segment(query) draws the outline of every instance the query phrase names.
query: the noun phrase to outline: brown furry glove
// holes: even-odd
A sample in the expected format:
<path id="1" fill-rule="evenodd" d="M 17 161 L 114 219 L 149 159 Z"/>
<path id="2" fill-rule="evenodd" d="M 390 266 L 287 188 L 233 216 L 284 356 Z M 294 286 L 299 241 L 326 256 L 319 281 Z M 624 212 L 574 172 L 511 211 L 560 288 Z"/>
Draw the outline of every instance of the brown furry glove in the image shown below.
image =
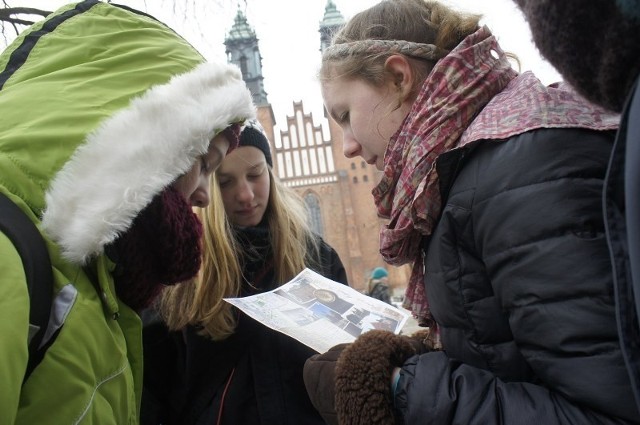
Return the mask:
<path id="1" fill-rule="evenodd" d="M 360 336 L 354 343 L 337 345 L 325 353 L 311 357 L 305 363 L 303 375 L 308 394 L 313 404 L 329 425 L 349 425 L 356 424 L 371 425 L 395 423 L 391 395 L 391 376 L 393 368 L 402 366 L 405 360 L 413 355 L 431 351 L 433 347 L 429 338 L 429 330 L 420 331 L 410 336 L 400 336 L 387 331 L 372 330 Z"/>
<path id="2" fill-rule="evenodd" d="M 391 376 L 394 367 L 401 367 L 408 358 L 414 355 L 429 351 L 433 347 L 428 347 L 425 343 L 428 339 L 428 330 L 418 332 L 410 337 L 397 335 L 387 331 L 373 330 L 361 335 L 357 340 L 344 350 L 337 362 L 335 371 L 336 379 L 336 408 L 339 424 L 344 425 L 384 425 L 396 423 L 391 392 Z"/>

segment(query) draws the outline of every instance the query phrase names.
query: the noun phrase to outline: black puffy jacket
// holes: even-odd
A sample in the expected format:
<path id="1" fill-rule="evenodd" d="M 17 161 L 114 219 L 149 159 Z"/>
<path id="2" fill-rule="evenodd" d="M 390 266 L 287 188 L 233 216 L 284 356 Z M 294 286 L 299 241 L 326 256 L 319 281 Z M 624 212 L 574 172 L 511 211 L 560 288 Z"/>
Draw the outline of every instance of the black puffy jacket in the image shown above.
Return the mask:
<path id="1" fill-rule="evenodd" d="M 620 338 L 636 398 L 636 403 L 640 409 L 640 170 L 637 165 L 640 158 L 640 77 L 639 77 L 622 114 L 620 126 L 609 167 L 604 196 L 607 230 L 614 272 L 615 288 L 618 305 L 617 309 Z"/>
<path id="2" fill-rule="evenodd" d="M 602 214 L 602 189 L 614 133 L 574 129 L 544 129 L 528 132 L 505 141 L 481 141 L 472 146 L 441 155 L 437 164 L 444 211 L 425 250 L 426 288 L 432 314 L 439 325 L 444 351 L 413 357 L 404 364 L 395 402 L 408 424 L 547 424 L 635 423 L 639 420 L 617 335 L 612 276 Z"/>

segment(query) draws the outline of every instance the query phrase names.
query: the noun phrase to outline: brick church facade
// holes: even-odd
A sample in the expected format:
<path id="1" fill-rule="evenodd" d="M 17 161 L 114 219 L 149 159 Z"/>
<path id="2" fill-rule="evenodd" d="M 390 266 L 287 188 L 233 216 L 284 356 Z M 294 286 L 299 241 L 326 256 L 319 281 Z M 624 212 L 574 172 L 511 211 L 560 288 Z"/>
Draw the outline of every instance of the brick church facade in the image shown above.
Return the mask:
<path id="1" fill-rule="evenodd" d="M 351 286 L 358 290 L 365 290 L 368 276 L 373 268 L 384 265 L 389 272 L 389 281 L 394 286 L 397 293 L 401 293 L 410 275 L 410 266 L 394 267 L 385 264 L 379 252 L 379 229 L 385 222 L 377 216 L 371 192 L 379 180 L 379 171 L 359 158 L 346 158 L 342 152 L 342 131 L 333 120 L 323 117 L 328 125 L 329 134 L 324 134 L 323 127 L 310 113 L 306 113 L 302 102 L 293 102 L 293 114 L 286 117 L 284 125 L 280 125 L 278 143 L 275 138 L 275 118 L 263 85 L 261 58 L 257 38 L 242 12 L 238 11 L 234 23 L 225 40 L 226 51 L 229 61 L 239 66 L 257 107 L 258 117 L 268 136 L 273 154 L 275 172 L 284 183 L 295 190 L 305 201 L 313 230 L 335 248 L 344 263 Z M 319 27 L 321 51 L 329 44 L 332 33 L 345 22 L 332 0 L 328 0 L 323 18 Z"/>

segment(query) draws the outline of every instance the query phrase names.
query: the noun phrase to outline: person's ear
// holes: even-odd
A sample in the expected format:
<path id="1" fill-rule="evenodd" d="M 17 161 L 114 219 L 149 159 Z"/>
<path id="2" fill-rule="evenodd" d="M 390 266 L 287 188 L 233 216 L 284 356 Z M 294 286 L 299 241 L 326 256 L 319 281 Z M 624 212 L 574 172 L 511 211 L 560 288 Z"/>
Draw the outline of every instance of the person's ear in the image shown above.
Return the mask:
<path id="1" fill-rule="evenodd" d="M 395 88 L 395 89 L 399 91 L 400 100 L 405 101 L 412 95 L 415 75 L 408 59 L 402 55 L 396 54 L 388 57 L 385 62 L 385 69 L 390 77 Z"/>

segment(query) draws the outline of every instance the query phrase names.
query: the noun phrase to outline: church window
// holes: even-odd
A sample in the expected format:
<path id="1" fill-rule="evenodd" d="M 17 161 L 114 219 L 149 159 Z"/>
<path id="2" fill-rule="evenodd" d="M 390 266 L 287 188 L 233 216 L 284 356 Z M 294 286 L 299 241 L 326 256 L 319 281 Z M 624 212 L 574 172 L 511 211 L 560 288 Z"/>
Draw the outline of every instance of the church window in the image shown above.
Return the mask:
<path id="1" fill-rule="evenodd" d="M 239 59 L 241 72 L 244 77 L 247 77 L 248 75 L 247 63 L 248 61 L 247 57 L 244 55 L 242 55 Z"/>
<path id="2" fill-rule="evenodd" d="M 313 193 L 309 193 L 305 195 L 304 199 L 309 217 L 310 221 L 311 228 L 317 235 L 323 236 L 323 230 L 320 203 L 317 196 Z"/>

